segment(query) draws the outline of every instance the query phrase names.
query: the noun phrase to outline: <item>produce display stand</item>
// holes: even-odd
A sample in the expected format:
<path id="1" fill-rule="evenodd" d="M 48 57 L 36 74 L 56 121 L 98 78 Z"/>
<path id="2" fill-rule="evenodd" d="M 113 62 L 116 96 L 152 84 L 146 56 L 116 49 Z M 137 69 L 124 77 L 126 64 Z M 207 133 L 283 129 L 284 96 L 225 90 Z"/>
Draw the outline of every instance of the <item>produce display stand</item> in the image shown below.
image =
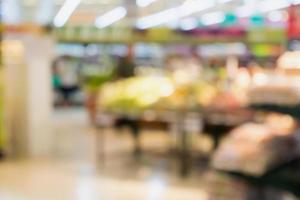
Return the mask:
<path id="1" fill-rule="evenodd" d="M 151 111 L 155 117 L 149 119 L 145 113 L 141 113 L 138 115 L 134 115 L 118 114 L 110 112 L 100 111 L 98 113 L 99 115 L 106 115 L 111 119 L 109 124 L 101 123 L 101 116 L 98 121 L 97 126 L 100 127 L 99 131 L 99 135 L 103 135 L 103 128 L 110 126 L 117 128 L 128 127 L 134 139 L 134 147 L 133 154 L 137 159 L 143 151 L 140 145 L 140 137 L 142 129 L 152 129 L 150 128 L 161 129 L 171 131 L 171 127 L 176 127 L 177 142 L 176 145 L 176 151 L 180 170 L 179 171 L 181 176 L 186 176 L 189 174 L 191 166 L 191 153 L 189 136 L 192 131 L 199 133 L 204 132 L 211 137 L 214 143 L 214 149 L 217 147 L 221 139 L 233 128 L 243 123 L 250 121 L 253 116 L 251 112 L 243 108 L 235 109 L 237 110 L 225 111 L 201 108 L 197 109 L 185 110 L 155 110 Z M 105 153 L 102 147 L 101 155 L 103 159 Z M 105 136 L 101 136 L 100 140 L 105 140 Z M 240 113 L 239 117 L 231 117 Z M 190 130 L 197 126 L 196 130 Z"/>
<path id="2" fill-rule="evenodd" d="M 295 158 L 284 163 L 274 167 L 270 169 L 260 176 L 254 176 L 250 174 L 242 173 L 241 172 L 224 170 L 216 169 L 216 170 L 226 174 L 228 174 L 234 177 L 243 179 L 250 184 L 256 187 L 262 188 L 262 195 L 261 200 L 265 200 L 263 197 L 264 188 L 276 188 L 280 190 L 289 192 L 293 194 L 300 199 L 300 158 L 299 156 Z M 300 106 L 286 106 L 276 105 L 262 104 L 260 105 L 250 105 L 249 107 L 256 111 L 273 112 L 281 113 L 283 114 L 287 114 L 298 120 L 300 119 Z"/>
<path id="3" fill-rule="evenodd" d="M 116 117 L 114 126 L 118 129 L 124 127 L 128 127 L 134 139 L 134 154 L 135 156 L 139 156 L 142 152 L 142 148 L 140 144 L 140 136 L 142 129 L 146 128 L 153 129 L 161 129 L 168 130 L 169 128 L 169 124 L 170 123 L 165 120 L 159 119 L 146 120 L 143 116 L 136 117 L 132 117 L 124 115 L 116 115 Z"/>
<path id="4" fill-rule="evenodd" d="M 156 118 L 148 119 L 144 113 L 139 114 L 134 116 L 130 115 L 122 114 L 118 114 L 110 112 L 104 112 L 102 111 L 98 113 L 99 116 L 104 115 L 111 119 L 109 123 L 103 123 L 100 116 L 96 125 L 98 129 L 98 135 L 102 137 L 98 138 L 102 141 L 101 146 L 105 145 L 104 128 L 111 126 L 116 127 L 114 128 L 128 127 L 133 137 L 134 141 L 134 148 L 133 153 L 136 158 L 140 158 L 139 157 L 143 151 L 140 145 L 140 137 L 142 129 L 149 128 L 164 129 L 169 131 L 173 123 L 177 124 L 178 137 L 176 146 L 178 147 L 178 158 L 180 169 L 180 174 L 185 177 L 189 171 L 189 154 L 188 133 L 185 129 L 185 117 L 188 113 L 186 111 L 182 112 L 174 111 L 154 111 Z M 105 153 L 103 147 L 102 147 L 100 152 L 102 159 L 105 157 Z M 100 147 L 97 148 L 100 149 Z"/>
<path id="5" fill-rule="evenodd" d="M 213 139 L 213 150 L 217 149 L 222 138 L 226 136 L 229 132 L 229 131 L 238 126 L 242 124 L 253 120 L 254 115 L 253 114 L 250 109 L 244 108 L 237 108 L 225 110 L 221 110 L 212 108 L 206 108 L 203 112 L 203 119 L 204 123 L 203 132 L 208 135 Z"/>

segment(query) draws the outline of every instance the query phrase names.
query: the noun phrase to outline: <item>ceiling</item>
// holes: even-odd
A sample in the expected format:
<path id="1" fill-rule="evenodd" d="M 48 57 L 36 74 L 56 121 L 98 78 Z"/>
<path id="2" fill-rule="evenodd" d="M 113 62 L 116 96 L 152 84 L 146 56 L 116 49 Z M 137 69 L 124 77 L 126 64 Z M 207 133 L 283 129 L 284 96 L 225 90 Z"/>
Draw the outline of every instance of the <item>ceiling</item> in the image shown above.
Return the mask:
<path id="1" fill-rule="evenodd" d="M 142 17 L 147 16 L 172 8 L 177 7 L 189 2 L 198 1 L 197 6 L 206 0 L 147 0 L 152 2 L 148 6 L 142 7 L 137 6 L 137 1 L 146 1 L 144 0 L 82 0 L 68 20 L 67 24 L 73 24 L 90 25 L 94 24 L 96 17 L 100 16 L 116 7 L 121 6 L 125 7 L 127 10 L 127 15 L 122 21 L 123 23 L 128 22 L 132 25 L 136 24 L 137 19 L 141 19 Z M 52 24 L 54 18 L 66 0 L 4 0 L 3 5 L 3 18 L 6 23 L 11 24 L 29 22 L 33 22 L 41 24 Z M 207 1 L 214 2 L 214 6 L 209 7 L 209 8 L 193 12 L 190 14 L 184 15 L 180 18 L 184 18 L 192 16 L 195 18 L 200 18 L 207 13 L 213 13 L 217 11 L 221 11 L 225 13 L 231 12 L 234 13 L 246 14 L 248 7 L 255 11 L 260 3 L 266 2 L 270 2 L 270 0 L 209 0 Z M 273 4 L 276 10 L 275 2 L 287 2 L 290 0 L 272 0 Z M 292 0 L 295 2 L 300 3 L 300 0 Z M 278 5 L 279 10 L 283 5 Z M 263 12 L 263 14 L 267 14 L 269 12 Z M 163 16 L 160 20 L 165 20 Z"/>

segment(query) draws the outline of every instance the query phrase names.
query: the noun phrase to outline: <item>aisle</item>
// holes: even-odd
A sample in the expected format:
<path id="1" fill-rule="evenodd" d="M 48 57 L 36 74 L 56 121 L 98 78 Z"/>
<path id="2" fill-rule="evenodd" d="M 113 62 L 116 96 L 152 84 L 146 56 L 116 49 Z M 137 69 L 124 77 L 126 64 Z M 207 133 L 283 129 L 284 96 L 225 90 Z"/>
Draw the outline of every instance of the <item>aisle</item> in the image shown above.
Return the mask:
<path id="1" fill-rule="evenodd" d="M 63 163 L 52 161 L 26 161 L 24 162 L 12 162 L 0 164 L 0 199 L 3 200 L 86 200 L 134 200 L 151 199 L 156 200 L 160 199 L 181 200 L 201 200 L 205 199 L 203 193 L 196 189 L 191 189 L 167 186 L 158 180 L 151 180 L 147 182 L 141 182 L 133 180 L 119 180 L 100 176 L 88 167 L 83 165 L 71 163 Z"/>
<path id="2" fill-rule="evenodd" d="M 54 145 L 54 155 L 59 158 L 66 160 L 86 160 L 91 161 L 93 158 L 95 150 L 95 131 L 93 127 L 89 123 L 85 110 L 78 108 L 62 108 L 54 111 L 52 119 L 53 121 L 53 131 L 55 144 Z"/>
<path id="3" fill-rule="evenodd" d="M 108 160 L 105 166 L 101 165 L 96 156 L 96 136 L 95 131 L 89 124 L 86 117 L 86 113 L 81 109 L 65 109 L 54 112 L 53 120 L 55 139 L 55 149 L 54 158 L 50 158 L 37 160 L 9 161 L 0 163 L 0 200 L 7 200 L 101 200 L 161 200 L 207 200 L 205 194 L 194 180 L 191 188 L 189 180 L 182 181 L 176 177 L 176 173 L 168 172 L 168 166 L 163 160 L 154 165 L 142 164 L 133 161 L 131 154 L 127 154 L 126 151 L 130 152 L 132 145 L 129 134 L 109 133 L 109 142 L 108 149 L 112 152 L 119 152 L 121 148 L 124 156 L 117 156 Z"/>

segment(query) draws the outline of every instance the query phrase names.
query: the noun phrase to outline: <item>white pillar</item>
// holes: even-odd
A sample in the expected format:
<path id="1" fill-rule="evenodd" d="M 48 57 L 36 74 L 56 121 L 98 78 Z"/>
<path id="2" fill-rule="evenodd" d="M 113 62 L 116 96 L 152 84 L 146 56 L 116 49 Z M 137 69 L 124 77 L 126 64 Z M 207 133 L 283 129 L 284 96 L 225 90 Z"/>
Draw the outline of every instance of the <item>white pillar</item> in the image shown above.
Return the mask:
<path id="1" fill-rule="evenodd" d="M 48 156 L 52 154 L 53 142 L 52 138 L 51 125 L 52 100 L 51 83 L 51 64 L 53 56 L 54 44 L 53 40 L 47 36 L 25 35 L 9 35 L 4 37 L 6 42 L 16 42 L 20 47 L 19 57 L 14 60 L 4 53 L 5 85 L 5 98 L 7 118 L 7 130 L 9 137 L 11 151 L 14 155 L 39 157 L 40 156 Z"/>

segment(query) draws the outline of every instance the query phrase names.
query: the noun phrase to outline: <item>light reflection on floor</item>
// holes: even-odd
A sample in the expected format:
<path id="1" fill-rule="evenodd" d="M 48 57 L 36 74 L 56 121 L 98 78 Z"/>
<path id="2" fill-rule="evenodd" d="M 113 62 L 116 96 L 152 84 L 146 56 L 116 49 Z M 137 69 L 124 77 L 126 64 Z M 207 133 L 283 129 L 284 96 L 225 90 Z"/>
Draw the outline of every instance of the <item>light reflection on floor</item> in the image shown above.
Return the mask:
<path id="1" fill-rule="evenodd" d="M 174 169 L 164 163 L 156 165 L 139 165 L 133 161 L 130 154 L 132 143 L 128 135 L 112 136 L 108 137 L 108 149 L 112 152 L 117 152 L 122 151 L 126 156 L 117 156 L 113 159 L 107 158 L 107 162 L 105 166 L 99 164 L 99 159 L 96 154 L 96 145 L 97 147 L 95 132 L 86 119 L 86 114 L 80 108 L 75 110 L 63 110 L 55 113 L 54 118 L 55 154 L 54 158 L 49 158 L 19 161 L 6 161 L 0 163 L 0 200 L 144 200 L 206 200 L 206 193 L 193 182 L 194 187 L 190 187 L 178 178 Z M 166 173 L 169 169 L 171 173 Z"/>
<path id="2" fill-rule="evenodd" d="M 6 162 L 0 164 L 0 200 L 77 200 L 97 200 L 101 199 L 106 200 L 117 200 L 121 199 L 130 200 L 139 200 L 143 199 L 150 200 L 168 199 L 173 200 L 190 200 L 206 200 L 205 194 L 202 190 L 194 188 L 188 188 L 168 185 L 166 181 L 158 176 L 151 177 L 147 180 L 143 181 L 127 179 L 117 179 L 103 176 L 97 173 L 88 173 L 84 172 L 80 169 L 82 164 L 78 163 L 68 163 L 50 160 L 34 160 L 30 161 Z"/>

